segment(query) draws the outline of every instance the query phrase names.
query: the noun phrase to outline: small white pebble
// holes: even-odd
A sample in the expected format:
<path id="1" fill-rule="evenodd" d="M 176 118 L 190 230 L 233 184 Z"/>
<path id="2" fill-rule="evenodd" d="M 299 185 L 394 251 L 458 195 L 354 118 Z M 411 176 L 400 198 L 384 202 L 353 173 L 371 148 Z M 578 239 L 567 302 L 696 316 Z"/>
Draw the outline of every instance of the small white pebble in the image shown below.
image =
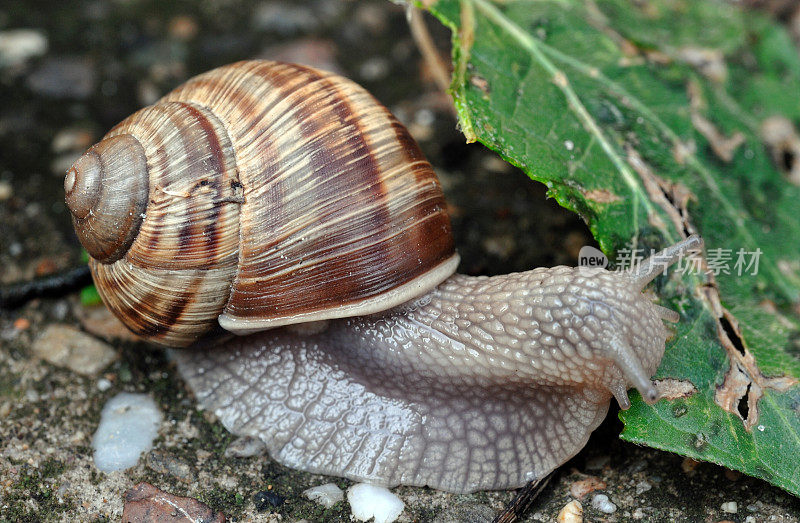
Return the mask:
<path id="1" fill-rule="evenodd" d="M 72 435 L 69 439 L 70 444 L 76 445 L 80 443 L 84 440 L 86 436 L 84 432 L 82 431 L 78 431 Z"/>
<path id="2" fill-rule="evenodd" d="M 370 58 L 363 62 L 359 70 L 359 74 L 364 80 L 371 81 L 379 80 L 387 76 L 390 70 L 390 64 L 388 60 L 379 57 L 377 58 Z"/>
<path id="3" fill-rule="evenodd" d="M 4 180 L 0 180 L 0 201 L 4 201 L 10 199 L 13 194 L 13 189 L 10 182 Z"/>
<path id="4" fill-rule="evenodd" d="M 581 503 L 577 500 L 573 500 L 568 503 L 562 508 L 557 517 L 557 523 L 583 523 L 583 509 Z"/>
<path id="5" fill-rule="evenodd" d="M 101 412 L 101 420 L 92 441 L 95 465 L 100 470 L 104 472 L 127 469 L 135 465 L 142 453 L 152 449 L 152 443 L 156 436 L 162 419 L 162 414 L 152 398 L 144 394 L 120 393 L 108 401 Z"/>
<path id="6" fill-rule="evenodd" d="M 636 484 L 636 495 L 639 495 L 652 489 L 652 485 L 648 482 L 644 480 L 643 480 Z"/>
<path id="7" fill-rule="evenodd" d="M 570 140 L 566 140 L 564 143 L 565 148 L 569 151 L 572 151 L 574 148 L 574 142 L 573 142 Z"/>
<path id="8" fill-rule="evenodd" d="M 429 126 L 433 124 L 435 120 L 435 115 L 431 110 L 427 109 L 421 109 L 415 113 L 415 123 L 426 126 Z"/>
<path id="9" fill-rule="evenodd" d="M 404 508 L 404 504 L 400 498 L 385 488 L 364 483 L 360 483 L 348 488 L 347 499 L 351 507 L 351 511 L 354 518 L 359 521 L 368 521 L 371 517 L 375 518 L 375 523 L 392 523 L 400 516 Z"/>
<path id="10" fill-rule="evenodd" d="M 721 506 L 722 511 L 733 514 L 738 512 L 738 504 L 734 501 L 729 501 L 724 503 Z"/>
<path id="11" fill-rule="evenodd" d="M 97 386 L 98 390 L 102 392 L 106 391 L 112 387 L 112 385 L 111 381 L 105 378 L 100 378 L 97 382 Z"/>
<path id="12" fill-rule="evenodd" d="M 247 458 L 260 455 L 266 451 L 266 446 L 259 438 L 248 436 L 243 436 L 233 441 L 226 449 L 224 453 L 225 457 Z"/>
<path id="13" fill-rule="evenodd" d="M 43 55 L 47 51 L 48 41 L 46 35 L 40 31 L 31 29 L 13 29 L 0 32 L 0 66 L 17 66 L 22 64 L 31 58 Z"/>
<path id="14" fill-rule="evenodd" d="M 332 483 L 325 484 L 309 488 L 303 492 L 304 496 L 311 500 L 319 503 L 328 508 L 343 500 L 344 496 L 344 492 L 336 485 Z"/>
<path id="15" fill-rule="evenodd" d="M 765 430 L 765 426 L 763 425 L 759 425 L 758 424 L 757 429 L 762 432 Z"/>
<path id="16" fill-rule="evenodd" d="M 596 509 L 602 512 L 607 514 L 611 514 L 615 512 L 617 508 L 615 504 L 609 500 L 608 496 L 604 494 L 596 494 L 592 499 L 592 506 Z"/>
<path id="17" fill-rule="evenodd" d="M 757 521 L 755 517 L 751 516 L 747 516 L 744 521 L 746 523 L 756 523 Z"/>

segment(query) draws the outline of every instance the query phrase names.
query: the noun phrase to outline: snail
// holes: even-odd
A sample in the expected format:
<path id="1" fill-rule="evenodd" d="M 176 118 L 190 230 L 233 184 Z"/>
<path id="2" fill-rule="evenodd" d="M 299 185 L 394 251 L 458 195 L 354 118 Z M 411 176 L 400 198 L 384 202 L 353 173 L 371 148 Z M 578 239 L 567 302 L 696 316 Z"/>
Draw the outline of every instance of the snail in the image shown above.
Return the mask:
<path id="1" fill-rule="evenodd" d="M 577 453 L 604 417 L 613 396 L 624 410 L 631 405 L 626 390 L 633 385 L 649 403 L 658 400 L 651 378 L 662 357 L 669 333 L 663 321 L 678 322 L 678 314 L 657 304 L 641 290 L 669 264 L 703 243 L 694 235 L 627 271 L 558 267 L 490 277 L 455 275 L 458 263 L 443 195 L 436 175 L 405 128 L 363 88 L 340 76 L 295 64 L 247 60 L 199 75 L 117 125 L 73 165 L 64 178 L 66 200 L 80 241 L 91 256 L 90 269 L 104 303 L 135 333 L 163 346 L 189 347 L 176 352 L 177 368 L 204 407 L 213 410 L 233 434 L 261 437 L 274 458 L 290 467 L 385 485 L 423 485 L 454 492 L 511 488 L 542 477 Z"/>

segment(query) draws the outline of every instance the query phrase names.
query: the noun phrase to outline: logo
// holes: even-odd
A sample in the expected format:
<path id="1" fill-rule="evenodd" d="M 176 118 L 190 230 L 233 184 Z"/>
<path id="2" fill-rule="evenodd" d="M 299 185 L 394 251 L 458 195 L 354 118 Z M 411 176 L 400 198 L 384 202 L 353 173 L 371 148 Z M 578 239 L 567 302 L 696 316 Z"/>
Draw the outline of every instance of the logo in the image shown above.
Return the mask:
<path id="1" fill-rule="evenodd" d="M 603 253 L 602 251 L 590 246 L 583 246 L 579 252 L 578 263 L 579 267 L 592 268 L 606 268 L 609 262 L 607 257 Z"/>

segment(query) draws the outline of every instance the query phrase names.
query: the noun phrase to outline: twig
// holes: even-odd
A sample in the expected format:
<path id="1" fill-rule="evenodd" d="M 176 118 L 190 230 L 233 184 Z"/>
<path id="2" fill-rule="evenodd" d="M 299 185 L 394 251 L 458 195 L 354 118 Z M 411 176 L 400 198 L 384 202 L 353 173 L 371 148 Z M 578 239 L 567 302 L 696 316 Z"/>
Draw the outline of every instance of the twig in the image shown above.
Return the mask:
<path id="1" fill-rule="evenodd" d="M 554 473 L 552 473 L 541 480 L 533 480 L 520 489 L 518 493 L 505 509 L 495 517 L 492 523 L 512 523 L 521 519 L 537 497 L 548 484 Z"/>
<path id="2" fill-rule="evenodd" d="M 431 71 L 433 78 L 437 85 L 443 92 L 447 93 L 450 86 L 450 73 L 448 65 L 443 61 L 434 43 L 430 33 L 424 21 L 419 9 L 409 4 L 407 16 L 412 36 L 423 57 Z"/>
<path id="3" fill-rule="evenodd" d="M 66 270 L 61 272 L 27 281 L 23 281 L 0 287 L 0 309 L 10 309 L 18 307 L 36 298 L 51 297 L 60 297 L 79 289 L 91 283 L 91 277 L 88 265 L 84 265 L 79 267 Z"/>

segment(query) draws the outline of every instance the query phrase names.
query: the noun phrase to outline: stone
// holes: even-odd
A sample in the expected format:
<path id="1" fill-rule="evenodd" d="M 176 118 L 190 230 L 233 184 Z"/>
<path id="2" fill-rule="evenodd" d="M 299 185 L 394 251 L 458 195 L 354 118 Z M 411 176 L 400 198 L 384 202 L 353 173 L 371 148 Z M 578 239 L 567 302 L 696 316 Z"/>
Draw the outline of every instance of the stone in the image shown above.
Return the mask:
<path id="1" fill-rule="evenodd" d="M 607 484 L 599 478 L 594 476 L 589 476 L 589 477 L 576 481 L 570 485 L 570 495 L 577 499 L 581 499 L 588 494 L 596 490 L 602 490 L 607 488 Z"/>
<path id="2" fill-rule="evenodd" d="M 284 504 L 286 498 L 270 490 L 265 490 L 255 494 L 253 497 L 254 504 L 257 510 L 261 512 L 272 509 L 278 508 Z"/>
<path id="3" fill-rule="evenodd" d="M 579 523 L 583 522 L 583 508 L 581 504 L 578 500 L 572 500 L 561 509 L 557 517 L 557 523 Z"/>
<path id="4" fill-rule="evenodd" d="M 256 437 L 247 436 L 243 436 L 236 439 L 229 444 L 224 453 L 224 457 L 229 458 L 246 458 L 258 456 L 262 454 L 266 451 L 266 444 Z"/>
<path id="5" fill-rule="evenodd" d="M 617 507 L 614 503 L 610 501 L 607 495 L 603 494 L 596 494 L 592 499 L 591 505 L 596 509 L 606 514 L 611 514 L 617 511 Z"/>
<path id="6" fill-rule="evenodd" d="M 43 32 L 32 29 L 14 29 L 0 32 L 0 66 L 18 66 L 23 64 L 30 59 L 43 55 L 47 52 L 48 42 L 47 37 Z"/>
<path id="7" fill-rule="evenodd" d="M 331 508 L 337 503 L 344 499 L 344 493 L 338 486 L 333 483 L 328 483 L 318 486 L 312 487 L 304 491 L 302 494 L 310 500 L 315 501 L 327 508 Z"/>
<path id="8" fill-rule="evenodd" d="M 142 453 L 150 451 L 163 417 L 157 405 L 148 395 L 122 392 L 116 395 L 106 403 L 101 413 L 101 419 L 92 441 L 94 451 L 93 458 L 97 469 L 106 473 L 129 468 L 136 465 Z"/>
<path id="9" fill-rule="evenodd" d="M 227 520 L 222 513 L 213 510 L 203 503 L 193 498 L 176 496 L 163 491 L 148 483 L 139 483 L 125 493 L 122 523 L 144 523 L 189 522 L 202 521 L 206 523 L 222 523 Z"/>
<path id="10" fill-rule="evenodd" d="M 359 483 L 348 488 L 347 499 L 351 507 L 352 516 L 358 521 L 367 521 L 374 517 L 375 523 L 391 523 L 399 517 L 404 508 L 404 503 L 400 498 L 391 492 L 387 488 L 365 483 Z"/>
<path id="11" fill-rule="evenodd" d="M 87 332 L 107 340 L 119 340 L 133 342 L 143 341 L 142 339 L 135 335 L 115 316 L 105 306 L 99 305 L 97 306 L 84 306 L 76 307 L 73 311 L 80 321 L 82 326 Z"/>
<path id="12" fill-rule="evenodd" d="M 36 356 L 56 366 L 67 368 L 77 373 L 87 376 L 95 376 L 117 358 L 117 352 L 109 345 L 68 325 L 58 324 L 51 324 L 43 332 L 34 342 L 31 348 Z"/>

